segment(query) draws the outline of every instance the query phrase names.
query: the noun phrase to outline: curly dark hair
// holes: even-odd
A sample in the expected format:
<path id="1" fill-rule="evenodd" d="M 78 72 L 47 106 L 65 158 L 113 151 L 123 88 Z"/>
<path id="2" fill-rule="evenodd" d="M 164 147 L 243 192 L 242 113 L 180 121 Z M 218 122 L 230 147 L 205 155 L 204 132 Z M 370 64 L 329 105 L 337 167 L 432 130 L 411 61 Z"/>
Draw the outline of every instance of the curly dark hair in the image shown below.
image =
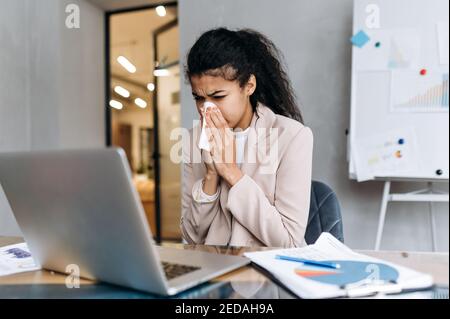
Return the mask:
<path id="1" fill-rule="evenodd" d="M 243 88 L 253 74 L 256 78 L 257 84 L 255 92 L 250 96 L 250 102 L 255 113 L 258 101 L 270 108 L 273 112 L 293 119 L 303 123 L 303 118 L 295 100 L 295 96 L 286 72 L 281 62 L 283 56 L 272 41 L 262 34 L 254 30 L 244 29 L 234 31 L 224 28 L 218 28 L 203 33 L 189 51 L 185 68 L 185 74 L 188 80 L 194 75 L 205 75 L 220 76 L 230 81 L 238 81 Z"/>

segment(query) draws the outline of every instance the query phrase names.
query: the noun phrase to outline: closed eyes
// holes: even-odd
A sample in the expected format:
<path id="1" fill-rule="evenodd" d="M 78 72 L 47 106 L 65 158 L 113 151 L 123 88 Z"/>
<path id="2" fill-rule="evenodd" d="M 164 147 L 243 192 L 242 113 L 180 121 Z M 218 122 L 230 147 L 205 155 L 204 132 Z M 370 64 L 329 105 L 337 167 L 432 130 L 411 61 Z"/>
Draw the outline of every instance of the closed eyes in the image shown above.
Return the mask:
<path id="1" fill-rule="evenodd" d="M 193 96 L 194 100 L 197 101 L 202 101 L 206 98 L 198 96 Z M 226 95 L 222 96 L 214 96 L 211 98 L 218 100 L 222 99 L 226 97 Z"/>

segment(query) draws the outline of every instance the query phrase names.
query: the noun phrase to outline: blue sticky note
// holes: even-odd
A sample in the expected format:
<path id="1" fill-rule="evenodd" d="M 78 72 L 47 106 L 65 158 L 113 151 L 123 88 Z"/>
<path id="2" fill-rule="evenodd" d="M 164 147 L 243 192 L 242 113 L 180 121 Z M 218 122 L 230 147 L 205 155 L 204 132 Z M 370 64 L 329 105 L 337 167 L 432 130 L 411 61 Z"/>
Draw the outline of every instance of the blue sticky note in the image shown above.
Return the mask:
<path id="1" fill-rule="evenodd" d="M 362 48 L 370 39 L 370 37 L 362 30 L 359 31 L 359 32 L 354 35 L 351 39 L 352 44 L 360 48 Z"/>

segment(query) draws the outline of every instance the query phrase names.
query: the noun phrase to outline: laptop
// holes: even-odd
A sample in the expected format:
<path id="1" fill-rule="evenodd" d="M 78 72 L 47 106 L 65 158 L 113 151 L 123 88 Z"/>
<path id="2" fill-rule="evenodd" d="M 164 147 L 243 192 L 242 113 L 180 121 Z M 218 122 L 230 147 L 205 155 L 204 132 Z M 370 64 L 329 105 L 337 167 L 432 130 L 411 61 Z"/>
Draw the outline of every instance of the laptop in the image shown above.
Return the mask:
<path id="1" fill-rule="evenodd" d="M 163 295 L 172 295 L 248 264 L 250 260 L 244 257 L 217 254 L 198 250 L 186 250 L 157 246 L 154 241 L 138 193 L 133 185 L 131 171 L 124 151 L 118 147 L 99 149 L 0 153 L 0 182 L 33 257 L 43 268 L 64 273 L 68 267 L 79 269 L 80 277 L 97 280 L 138 290 Z"/>

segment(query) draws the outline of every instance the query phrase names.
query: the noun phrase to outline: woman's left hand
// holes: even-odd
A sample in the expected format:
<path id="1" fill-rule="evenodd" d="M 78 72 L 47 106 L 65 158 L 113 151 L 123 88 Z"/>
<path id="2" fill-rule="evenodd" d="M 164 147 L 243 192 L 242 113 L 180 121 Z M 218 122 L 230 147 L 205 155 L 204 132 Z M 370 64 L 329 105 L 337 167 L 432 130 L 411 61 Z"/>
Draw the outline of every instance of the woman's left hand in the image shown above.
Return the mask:
<path id="1" fill-rule="evenodd" d="M 209 108 L 206 112 L 206 125 L 208 129 L 206 130 L 211 148 L 211 155 L 218 174 L 232 187 L 235 184 L 242 178 L 243 174 L 236 164 L 236 144 L 234 135 L 218 108 Z"/>

